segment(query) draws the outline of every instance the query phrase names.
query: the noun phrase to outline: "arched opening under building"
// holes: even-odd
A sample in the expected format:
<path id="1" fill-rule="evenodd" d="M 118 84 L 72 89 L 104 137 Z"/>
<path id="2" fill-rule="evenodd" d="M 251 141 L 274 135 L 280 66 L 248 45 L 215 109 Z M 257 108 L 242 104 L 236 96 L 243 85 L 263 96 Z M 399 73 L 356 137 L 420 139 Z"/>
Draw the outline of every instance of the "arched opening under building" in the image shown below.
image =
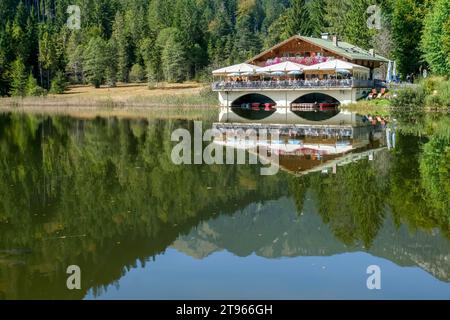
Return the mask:
<path id="1" fill-rule="evenodd" d="M 231 105 L 231 110 L 237 115 L 246 119 L 253 120 L 259 120 L 264 119 L 268 117 L 273 114 L 276 110 L 276 105 L 275 101 L 268 97 L 264 95 L 258 94 L 247 94 L 235 100 Z"/>
<path id="2" fill-rule="evenodd" d="M 291 103 L 290 108 L 293 113 L 302 118 L 306 120 L 313 121 L 322 121 L 330 119 L 340 113 L 340 108 L 339 110 L 340 103 L 338 100 L 326 94 L 320 93 L 311 93 L 300 97 Z"/>

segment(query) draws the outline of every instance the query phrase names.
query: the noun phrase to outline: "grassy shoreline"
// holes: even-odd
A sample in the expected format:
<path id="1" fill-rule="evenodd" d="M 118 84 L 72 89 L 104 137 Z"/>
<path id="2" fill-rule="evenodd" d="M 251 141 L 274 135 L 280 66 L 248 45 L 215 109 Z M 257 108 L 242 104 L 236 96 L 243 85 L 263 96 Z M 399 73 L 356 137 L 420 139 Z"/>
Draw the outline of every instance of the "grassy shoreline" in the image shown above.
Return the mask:
<path id="1" fill-rule="evenodd" d="M 148 88 L 147 84 L 120 84 L 115 88 L 102 87 L 98 89 L 88 86 L 71 86 L 64 94 L 43 96 L 39 97 L 16 97 L 0 98 L 0 109 L 11 108 L 41 108 L 45 109 L 62 107 L 65 108 L 69 107 L 84 108 L 88 107 L 107 108 L 111 109 L 116 108 L 143 108 L 170 107 L 177 108 L 181 107 L 196 108 L 206 108 L 217 106 L 217 96 L 212 94 L 206 85 L 195 83 L 184 83 L 182 84 L 162 84 L 154 88 Z"/>
<path id="2" fill-rule="evenodd" d="M 190 117 L 202 114 L 217 113 L 218 105 L 217 93 L 211 91 L 209 85 L 192 82 L 177 84 L 162 83 L 153 88 L 149 88 L 147 84 L 119 84 L 115 88 L 103 87 L 96 89 L 90 86 L 72 86 L 63 94 L 40 97 L 8 98 L 0 98 L 0 111 L 6 112 L 13 111 L 36 113 L 87 114 L 94 113 L 98 114 L 135 115 L 158 115 L 166 117 L 176 117 L 180 115 L 185 115 Z M 433 78 L 429 81 L 433 83 L 433 88 L 428 90 L 428 95 L 416 100 L 416 96 L 421 94 L 422 87 L 431 86 L 424 82 L 416 89 L 396 90 L 398 97 L 389 100 L 385 99 L 363 100 L 344 106 L 343 109 L 364 114 L 387 116 L 403 109 L 407 110 L 412 104 L 416 104 L 423 111 L 427 113 L 439 113 L 446 114 L 450 113 L 450 107 L 446 106 L 447 102 L 443 102 L 444 105 L 426 103 L 428 97 L 434 98 L 438 97 L 434 88 L 445 80 Z"/>

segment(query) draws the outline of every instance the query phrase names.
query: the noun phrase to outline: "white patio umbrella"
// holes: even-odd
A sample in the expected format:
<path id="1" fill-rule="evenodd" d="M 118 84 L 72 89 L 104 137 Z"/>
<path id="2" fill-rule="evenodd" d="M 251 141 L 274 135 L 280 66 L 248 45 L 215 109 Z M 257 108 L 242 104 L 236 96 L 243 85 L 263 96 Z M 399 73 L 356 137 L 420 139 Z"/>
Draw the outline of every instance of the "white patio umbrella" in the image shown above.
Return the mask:
<path id="1" fill-rule="evenodd" d="M 288 61 L 276 64 L 265 67 L 258 70 L 258 73 L 271 73 L 280 72 L 285 73 L 292 72 L 296 71 L 301 72 L 306 66 L 296 63 L 289 61 Z"/>
<path id="2" fill-rule="evenodd" d="M 389 61 L 388 65 L 386 78 L 386 82 L 391 82 L 393 77 L 392 76 L 392 70 L 393 68 L 392 61 Z"/>
<path id="3" fill-rule="evenodd" d="M 370 69 L 359 65 L 344 61 L 338 59 L 332 60 L 325 62 L 305 67 L 303 71 L 326 71 L 347 70 L 351 71 L 356 70 L 361 70 L 370 71 Z"/>
<path id="4" fill-rule="evenodd" d="M 259 67 L 254 65 L 244 63 L 230 66 L 215 70 L 211 73 L 214 75 L 220 76 L 220 75 L 241 74 L 246 73 L 250 74 L 254 74 L 261 68 Z"/>
<path id="5" fill-rule="evenodd" d="M 279 71 L 273 71 L 275 72 L 271 72 L 270 75 L 275 76 L 281 76 L 285 75 L 285 72 Z"/>

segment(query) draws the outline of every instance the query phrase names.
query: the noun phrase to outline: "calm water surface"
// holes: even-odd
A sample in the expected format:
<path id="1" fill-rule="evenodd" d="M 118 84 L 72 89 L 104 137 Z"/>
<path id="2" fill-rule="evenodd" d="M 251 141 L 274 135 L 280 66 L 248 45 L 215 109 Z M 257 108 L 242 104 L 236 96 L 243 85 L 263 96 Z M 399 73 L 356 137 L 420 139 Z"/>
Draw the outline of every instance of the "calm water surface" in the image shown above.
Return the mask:
<path id="1" fill-rule="evenodd" d="M 319 157 L 309 154 L 286 154 L 282 160 L 283 170 L 274 176 L 261 176 L 258 165 L 208 165 L 175 166 L 170 159 L 172 148 L 170 134 L 177 128 L 193 129 L 193 122 L 186 120 L 122 119 L 111 117 L 86 120 L 63 116 L 47 116 L 2 114 L 0 122 L 0 299 L 260 299 L 382 299 L 450 298 L 450 164 L 449 120 L 431 130 L 425 123 L 423 130 L 417 133 L 416 126 L 397 128 L 395 143 L 387 148 L 385 143 L 372 143 L 354 148 L 353 155 L 365 153 L 362 157 L 343 159 L 338 156 Z M 79 265 L 82 271 L 82 290 L 69 291 L 66 286 L 68 265 Z M 382 273 L 382 290 L 367 290 L 367 269 L 371 264 L 380 266 Z M 339 159 L 334 168 L 326 172 L 323 165 Z M 213 124 L 204 122 L 206 128 Z"/>

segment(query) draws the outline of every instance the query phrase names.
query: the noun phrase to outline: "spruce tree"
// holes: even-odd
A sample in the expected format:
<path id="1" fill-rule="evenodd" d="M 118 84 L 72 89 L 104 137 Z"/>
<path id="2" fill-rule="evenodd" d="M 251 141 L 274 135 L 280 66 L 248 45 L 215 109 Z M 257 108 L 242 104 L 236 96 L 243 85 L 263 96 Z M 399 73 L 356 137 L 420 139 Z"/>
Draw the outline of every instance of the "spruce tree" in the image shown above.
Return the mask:
<path id="1" fill-rule="evenodd" d="M 392 34 L 394 46 L 393 51 L 393 55 L 397 62 L 397 66 L 399 73 L 403 76 L 404 80 L 409 73 L 418 73 L 421 65 L 423 64 L 422 59 L 423 54 L 420 46 L 424 17 L 427 11 L 426 0 L 410 0 L 406 1 L 400 0 L 394 0 L 394 9 L 392 15 Z"/>
<path id="2" fill-rule="evenodd" d="M 25 66 L 23 62 L 20 58 L 17 58 L 13 63 L 11 67 L 10 75 L 11 83 L 10 92 L 11 96 L 25 96 L 26 94 L 27 75 Z"/>
<path id="3" fill-rule="evenodd" d="M 423 49 L 425 60 L 428 62 L 434 74 L 450 76 L 450 2 L 447 0 L 436 0 L 432 9 L 425 18 L 424 27 L 424 31 L 421 44 Z"/>
<path id="4" fill-rule="evenodd" d="M 327 25 L 324 18 L 326 12 L 325 10 L 326 4 L 325 0 L 315 0 L 311 1 L 306 1 L 306 8 L 307 8 L 310 27 L 310 31 L 311 35 L 316 37 L 320 37 L 322 33 L 326 31 Z"/>
<path id="5" fill-rule="evenodd" d="M 32 73 L 30 72 L 26 82 L 25 91 L 25 95 L 28 96 L 40 96 L 45 94 L 45 90 L 38 85 L 37 81 L 34 77 Z"/>
<path id="6" fill-rule="evenodd" d="M 51 84 L 50 93 L 57 94 L 63 94 L 67 87 L 67 83 L 65 75 L 61 71 L 57 71 L 55 75 L 52 80 Z"/>
<path id="7" fill-rule="evenodd" d="M 286 15 L 286 23 L 284 31 L 285 38 L 296 35 L 311 36 L 313 33 L 313 28 L 310 21 L 308 9 L 306 0 L 291 0 L 291 7 L 287 10 Z"/>
<path id="8" fill-rule="evenodd" d="M 152 36 L 147 38 L 143 39 L 140 45 L 140 54 L 144 61 L 146 73 L 149 84 L 156 82 L 161 81 L 161 72 L 162 74 L 161 65 L 161 53 L 159 49 L 156 45 L 156 41 Z"/>
<path id="9" fill-rule="evenodd" d="M 125 26 L 125 21 L 123 15 L 119 13 L 117 13 L 113 27 L 113 34 L 112 38 L 114 42 L 117 53 L 117 77 L 120 81 L 124 82 L 128 82 L 129 71 L 131 67 L 133 60 L 133 43 L 132 38 Z"/>
<path id="10" fill-rule="evenodd" d="M 186 78 L 187 71 L 186 61 L 186 57 L 183 46 L 178 40 L 178 32 L 175 32 L 169 35 L 161 56 L 162 63 L 162 67 L 165 79 L 169 82 L 183 82 Z"/>
<path id="11" fill-rule="evenodd" d="M 97 89 L 102 84 L 105 79 L 105 74 L 107 67 L 109 63 L 108 58 L 108 45 L 105 40 L 98 36 L 97 36 L 90 39 L 84 51 L 84 71 L 85 77 L 89 83 L 93 84 Z"/>
<path id="12" fill-rule="evenodd" d="M 373 38 L 376 33 L 376 29 L 369 29 L 367 22 L 369 18 L 369 13 L 368 15 L 367 10 L 372 4 L 372 0 L 352 0 L 348 11 L 346 17 L 346 26 L 344 34 L 342 35 L 345 41 L 363 48 L 368 50 L 373 48 Z"/>
<path id="13" fill-rule="evenodd" d="M 350 9 L 351 5 L 350 0 L 326 0 L 326 5 L 325 10 L 326 12 L 324 18 L 328 26 L 327 31 L 332 34 L 337 36 L 342 37 L 346 34 L 347 22 L 347 13 Z"/>

